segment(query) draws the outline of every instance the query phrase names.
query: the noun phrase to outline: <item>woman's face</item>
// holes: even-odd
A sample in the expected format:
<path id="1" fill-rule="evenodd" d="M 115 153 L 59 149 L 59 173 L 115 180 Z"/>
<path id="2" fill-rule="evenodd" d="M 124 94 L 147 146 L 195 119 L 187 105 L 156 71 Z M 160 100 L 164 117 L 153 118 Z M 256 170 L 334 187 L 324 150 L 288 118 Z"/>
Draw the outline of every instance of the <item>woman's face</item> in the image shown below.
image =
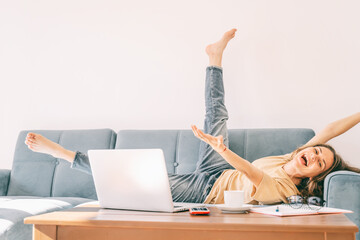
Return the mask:
<path id="1" fill-rule="evenodd" d="M 314 177 L 320 174 L 329 169 L 332 165 L 334 161 L 334 156 L 331 150 L 325 147 L 320 147 L 309 147 L 304 149 L 295 155 L 293 161 L 294 161 L 294 165 L 297 169 L 297 172 L 303 177 L 309 178 Z"/>

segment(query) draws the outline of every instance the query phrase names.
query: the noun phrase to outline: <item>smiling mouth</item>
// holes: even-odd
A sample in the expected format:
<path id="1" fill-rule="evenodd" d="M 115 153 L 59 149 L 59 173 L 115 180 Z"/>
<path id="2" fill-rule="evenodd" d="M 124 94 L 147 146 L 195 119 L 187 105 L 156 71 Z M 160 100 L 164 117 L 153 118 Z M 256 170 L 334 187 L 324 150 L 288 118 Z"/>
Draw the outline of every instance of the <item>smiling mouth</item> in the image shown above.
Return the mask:
<path id="1" fill-rule="evenodd" d="M 302 158 L 304 160 L 305 164 L 303 165 L 308 166 L 308 161 L 305 155 L 303 155 Z"/>

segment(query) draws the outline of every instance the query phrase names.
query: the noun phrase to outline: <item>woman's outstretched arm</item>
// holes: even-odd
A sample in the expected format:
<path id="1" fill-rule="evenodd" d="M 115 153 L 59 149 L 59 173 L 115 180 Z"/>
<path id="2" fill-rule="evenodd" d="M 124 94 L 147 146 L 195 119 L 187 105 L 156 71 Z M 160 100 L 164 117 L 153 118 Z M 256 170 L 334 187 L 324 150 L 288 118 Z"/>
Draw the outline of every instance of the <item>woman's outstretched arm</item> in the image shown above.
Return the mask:
<path id="1" fill-rule="evenodd" d="M 310 140 L 303 146 L 312 146 L 318 144 L 324 144 L 328 142 L 330 140 L 346 132 L 360 122 L 360 112 L 358 112 L 342 119 L 336 121 L 329 124 L 322 130 L 318 133 Z"/>
<path id="2" fill-rule="evenodd" d="M 263 176 L 263 171 L 259 169 L 253 165 L 248 161 L 242 158 L 233 152 L 224 145 L 222 136 L 215 137 L 204 133 L 195 126 L 193 124 L 192 128 L 194 135 L 203 141 L 207 143 L 216 151 L 231 165 L 237 170 L 245 174 L 246 177 L 257 187 L 261 183 Z"/>

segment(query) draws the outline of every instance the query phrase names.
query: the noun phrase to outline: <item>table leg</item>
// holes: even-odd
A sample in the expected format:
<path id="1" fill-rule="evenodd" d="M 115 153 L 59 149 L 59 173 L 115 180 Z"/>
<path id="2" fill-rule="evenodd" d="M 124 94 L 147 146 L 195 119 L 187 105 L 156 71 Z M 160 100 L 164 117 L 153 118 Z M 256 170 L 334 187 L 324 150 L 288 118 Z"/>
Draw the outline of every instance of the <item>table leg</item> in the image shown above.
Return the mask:
<path id="1" fill-rule="evenodd" d="M 57 226 L 55 225 L 34 225 L 33 230 L 33 240 L 56 240 L 57 238 Z"/>

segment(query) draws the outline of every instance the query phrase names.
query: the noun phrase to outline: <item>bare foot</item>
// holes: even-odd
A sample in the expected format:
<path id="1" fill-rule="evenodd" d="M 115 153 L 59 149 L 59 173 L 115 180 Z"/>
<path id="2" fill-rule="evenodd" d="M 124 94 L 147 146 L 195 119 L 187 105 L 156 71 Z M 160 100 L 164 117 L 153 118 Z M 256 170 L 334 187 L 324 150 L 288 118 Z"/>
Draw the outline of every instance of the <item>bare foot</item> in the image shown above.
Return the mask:
<path id="1" fill-rule="evenodd" d="M 43 153 L 48 154 L 56 158 L 61 158 L 64 151 L 64 148 L 58 144 L 46 138 L 39 134 L 32 133 L 28 133 L 26 138 L 25 143 L 28 147 L 30 149 L 35 152 Z"/>
<path id="2" fill-rule="evenodd" d="M 207 46 L 206 49 L 206 53 L 210 56 L 208 57 L 217 56 L 222 56 L 223 52 L 227 45 L 230 40 L 235 37 L 235 32 L 238 30 L 236 29 L 232 29 L 228 31 L 227 31 L 220 40 L 214 43 Z"/>

